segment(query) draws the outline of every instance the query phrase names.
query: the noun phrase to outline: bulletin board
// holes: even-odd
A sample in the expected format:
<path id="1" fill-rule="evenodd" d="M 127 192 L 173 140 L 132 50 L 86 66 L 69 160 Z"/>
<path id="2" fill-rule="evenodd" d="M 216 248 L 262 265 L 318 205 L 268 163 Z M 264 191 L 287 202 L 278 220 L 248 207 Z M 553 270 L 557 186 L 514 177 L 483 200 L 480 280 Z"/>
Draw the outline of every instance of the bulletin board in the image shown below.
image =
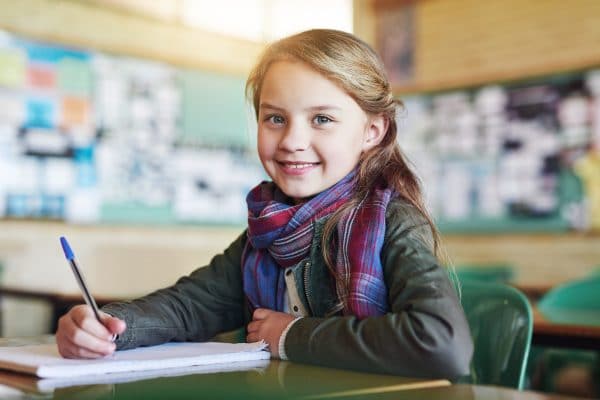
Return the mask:
<path id="1" fill-rule="evenodd" d="M 246 217 L 245 197 L 250 188 L 266 178 L 255 153 L 255 118 L 245 102 L 243 77 L 180 68 L 168 64 L 33 41 L 2 32 L 0 36 L 0 218 L 64 220 L 75 223 L 180 224 L 244 225 Z M 600 145 L 600 70 L 588 70 L 530 80 L 402 97 L 406 108 L 399 115 L 399 142 L 422 181 L 427 204 L 442 232 L 515 232 L 583 230 L 600 225 L 598 198 L 598 163 L 594 161 Z"/>
<path id="2" fill-rule="evenodd" d="M 248 123 L 249 116 L 244 99 L 244 81 L 242 77 L 191 70 L 153 61 L 120 56 L 28 40 L 0 31 L 0 217 L 11 218 L 64 220 L 72 223 L 215 224 L 243 224 L 246 217 L 245 196 L 249 189 L 265 177 L 255 154 L 253 125 Z"/>
<path id="3" fill-rule="evenodd" d="M 600 70 L 588 70 L 515 82 L 403 97 L 405 109 L 399 119 L 401 144 L 422 180 L 428 205 L 441 231 L 466 233 L 489 232 L 535 232 L 597 229 L 598 206 L 594 188 L 600 187 L 600 164 L 594 161 L 600 151 Z"/>

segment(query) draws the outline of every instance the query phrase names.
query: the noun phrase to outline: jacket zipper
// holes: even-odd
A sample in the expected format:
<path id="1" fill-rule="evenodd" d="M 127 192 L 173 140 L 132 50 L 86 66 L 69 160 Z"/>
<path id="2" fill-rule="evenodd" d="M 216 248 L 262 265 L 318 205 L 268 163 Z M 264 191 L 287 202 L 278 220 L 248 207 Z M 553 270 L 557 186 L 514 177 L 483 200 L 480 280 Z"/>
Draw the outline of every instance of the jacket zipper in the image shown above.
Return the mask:
<path id="1" fill-rule="evenodd" d="M 314 311 L 311 303 L 310 292 L 308 283 L 309 279 L 308 273 L 311 266 L 311 262 L 307 260 L 304 264 L 303 276 L 304 286 L 304 291 L 307 301 L 311 316 L 312 315 L 314 315 Z"/>

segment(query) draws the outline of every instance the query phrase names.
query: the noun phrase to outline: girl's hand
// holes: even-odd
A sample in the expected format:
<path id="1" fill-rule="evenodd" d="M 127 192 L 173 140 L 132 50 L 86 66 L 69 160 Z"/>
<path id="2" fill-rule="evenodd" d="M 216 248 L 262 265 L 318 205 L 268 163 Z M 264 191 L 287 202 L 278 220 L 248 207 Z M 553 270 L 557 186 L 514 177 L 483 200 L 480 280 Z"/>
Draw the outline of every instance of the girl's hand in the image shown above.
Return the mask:
<path id="1" fill-rule="evenodd" d="M 291 315 L 286 313 L 278 312 L 269 309 L 259 308 L 254 311 L 253 316 L 253 320 L 247 325 L 247 342 L 254 342 L 264 340 L 269 346 L 269 350 L 274 357 L 279 357 L 279 341 L 282 333 L 289 323 L 296 319 Z"/>
<path id="2" fill-rule="evenodd" d="M 126 328 L 126 323 L 122 320 L 102 312 L 100 312 L 102 323 L 98 322 L 91 308 L 86 305 L 79 305 L 74 307 L 66 314 L 59 319 L 58 328 L 56 334 L 56 340 L 59 352 L 64 358 L 97 358 L 109 355 L 115 351 L 116 347 L 112 340 L 114 334 L 120 334 L 124 332 Z"/>

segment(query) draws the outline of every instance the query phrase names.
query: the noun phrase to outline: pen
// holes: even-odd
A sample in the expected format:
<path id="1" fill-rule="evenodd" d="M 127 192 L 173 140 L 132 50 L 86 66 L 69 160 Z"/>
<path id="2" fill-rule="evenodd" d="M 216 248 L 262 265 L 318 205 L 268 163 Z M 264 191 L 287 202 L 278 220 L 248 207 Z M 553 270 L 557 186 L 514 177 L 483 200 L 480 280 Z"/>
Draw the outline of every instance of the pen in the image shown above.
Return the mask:
<path id="1" fill-rule="evenodd" d="M 75 259 L 75 257 L 67 240 L 65 237 L 60 237 L 60 242 L 66 258 L 70 265 L 73 273 L 78 284 L 82 292 L 85 301 L 87 305 L 91 307 L 97 320 L 102 323 L 97 305 L 89 290 L 88 289 L 80 270 Z"/>

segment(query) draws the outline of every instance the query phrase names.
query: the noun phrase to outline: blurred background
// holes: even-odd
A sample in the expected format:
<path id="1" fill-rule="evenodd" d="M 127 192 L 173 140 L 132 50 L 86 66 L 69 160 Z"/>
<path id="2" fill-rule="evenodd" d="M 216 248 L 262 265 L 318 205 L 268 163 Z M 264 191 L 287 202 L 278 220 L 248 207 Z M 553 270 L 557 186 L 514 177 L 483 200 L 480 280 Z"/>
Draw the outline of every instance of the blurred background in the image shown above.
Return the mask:
<path id="1" fill-rule="evenodd" d="M 594 275 L 600 270 L 600 4 L 596 0 L 558 1 L 486 0 L 326 0 L 0 0 L 0 237 L 1 335 L 20 336 L 52 332 L 58 315 L 79 299 L 77 286 L 60 251 L 58 236 L 68 236 L 93 292 L 103 301 L 134 297 L 169 284 L 210 260 L 241 232 L 245 224 L 247 190 L 266 177 L 255 154 L 255 122 L 244 96 L 245 77 L 267 42 L 309 28 L 333 28 L 352 32 L 372 45 L 382 57 L 396 94 L 406 106 L 399 116 L 399 142 L 422 180 L 428 205 L 442 233 L 445 247 L 458 271 L 510 282 L 535 300 L 557 285 Z"/>

